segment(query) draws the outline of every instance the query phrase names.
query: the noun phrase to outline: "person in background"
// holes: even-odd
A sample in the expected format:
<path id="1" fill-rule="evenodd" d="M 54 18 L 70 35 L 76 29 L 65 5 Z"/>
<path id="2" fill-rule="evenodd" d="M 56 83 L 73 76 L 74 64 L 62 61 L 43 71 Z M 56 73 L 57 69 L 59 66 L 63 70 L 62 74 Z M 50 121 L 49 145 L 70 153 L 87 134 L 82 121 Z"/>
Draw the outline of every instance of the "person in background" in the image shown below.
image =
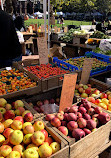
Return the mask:
<path id="1" fill-rule="evenodd" d="M 22 51 L 21 46 L 19 42 L 19 41 L 15 28 L 13 20 L 10 15 L 1 9 L 1 0 L 0 1 L 0 54 L 1 52 L 0 57 L 0 68 L 11 66 L 13 61 L 20 61 L 22 58 Z"/>
<path id="2" fill-rule="evenodd" d="M 109 19 L 108 24 L 107 30 L 111 30 L 111 21 Z"/>
<path id="3" fill-rule="evenodd" d="M 93 19 L 92 24 L 92 25 L 96 25 L 97 23 L 95 19 Z"/>
<path id="4" fill-rule="evenodd" d="M 24 25 L 24 17 L 22 15 L 18 15 L 15 19 L 14 21 L 15 27 L 17 31 L 22 31 L 20 32 L 26 31 L 26 29 Z"/>

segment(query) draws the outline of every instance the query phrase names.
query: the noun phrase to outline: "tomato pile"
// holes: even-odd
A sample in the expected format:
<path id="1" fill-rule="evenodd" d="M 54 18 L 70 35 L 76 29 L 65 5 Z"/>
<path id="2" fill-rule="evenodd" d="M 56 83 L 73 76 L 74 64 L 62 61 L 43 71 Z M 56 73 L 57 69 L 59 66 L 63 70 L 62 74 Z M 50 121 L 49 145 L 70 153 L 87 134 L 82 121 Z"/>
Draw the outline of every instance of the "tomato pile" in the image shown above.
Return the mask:
<path id="1" fill-rule="evenodd" d="M 50 64 L 44 65 L 46 64 L 41 64 L 40 66 L 36 65 L 37 66 L 27 66 L 26 69 L 31 72 L 35 75 L 40 79 L 44 79 L 54 76 L 65 74 L 69 72 L 69 71 L 64 70 L 58 67 L 52 67 L 52 65 Z"/>

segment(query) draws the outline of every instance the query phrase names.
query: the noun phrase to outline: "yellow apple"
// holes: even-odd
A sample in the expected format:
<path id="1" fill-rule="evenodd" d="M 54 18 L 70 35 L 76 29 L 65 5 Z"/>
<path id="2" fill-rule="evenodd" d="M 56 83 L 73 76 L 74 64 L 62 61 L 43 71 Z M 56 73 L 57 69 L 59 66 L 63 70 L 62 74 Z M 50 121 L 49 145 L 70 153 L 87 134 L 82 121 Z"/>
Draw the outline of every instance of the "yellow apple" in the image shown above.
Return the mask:
<path id="1" fill-rule="evenodd" d="M 40 158 L 44 158 L 42 157 L 46 158 L 44 157 L 50 157 L 52 154 L 52 148 L 46 143 L 45 143 L 39 147 L 38 151 Z"/>
<path id="2" fill-rule="evenodd" d="M 35 145 L 39 146 L 39 145 L 43 144 L 43 143 L 45 140 L 45 136 L 41 131 L 37 131 L 32 135 L 31 139 L 32 137 L 32 141 Z"/>
<path id="3" fill-rule="evenodd" d="M 12 151 L 8 156 L 7 158 L 21 158 L 21 156 L 19 152 L 17 151 Z"/>
<path id="4" fill-rule="evenodd" d="M 24 144 L 28 144 L 32 142 L 31 141 L 32 134 L 26 134 L 23 139 Z"/>
<path id="5" fill-rule="evenodd" d="M 58 142 L 54 142 L 50 144 L 51 149 L 52 147 L 52 152 L 53 154 L 60 150 L 60 144 Z"/>
<path id="6" fill-rule="evenodd" d="M 7 102 L 4 98 L 0 98 L 0 107 L 6 107 L 4 106 L 8 103 Z"/>
<path id="7" fill-rule="evenodd" d="M 32 148 L 29 148 L 25 150 L 23 154 L 23 158 L 39 158 L 39 155 L 37 151 Z"/>
<path id="8" fill-rule="evenodd" d="M 103 103 L 107 105 L 109 104 L 109 100 L 105 98 L 103 98 L 102 100 L 102 104 Z"/>
<path id="9" fill-rule="evenodd" d="M 25 127 L 29 125 L 32 125 L 31 122 L 25 122 L 23 125 L 23 131 Z"/>
<path id="10" fill-rule="evenodd" d="M 2 107 L 0 107 L 0 111 L 2 114 L 3 115 L 6 113 L 6 109 Z"/>
<path id="11" fill-rule="evenodd" d="M 11 128 L 15 130 L 21 130 L 22 128 L 22 122 L 18 120 L 13 120 L 12 125 L 11 123 Z"/>
<path id="12" fill-rule="evenodd" d="M 39 148 L 34 144 L 29 144 L 26 148 L 26 149 L 34 147 L 35 147 Z"/>
<path id="13" fill-rule="evenodd" d="M 4 136 L 0 134 L 0 145 L 2 145 L 5 140 L 5 137 Z"/>
<path id="14" fill-rule="evenodd" d="M 44 129 L 44 123 L 41 121 L 36 121 L 33 126 L 35 131 L 42 131 L 40 130 Z"/>
<path id="15" fill-rule="evenodd" d="M 97 105 L 105 109 L 106 111 L 107 109 L 107 105 L 103 103 L 100 103 Z"/>
<path id="16" fill-rule="evenodd" d="M 9 137 L 9 140 L 12 145 L 19 145 L 23 140 L 23 135 L 22 131 L 18 130 L 16 130 L 12 132 Z"/>
<path id="17" fill-rule="evenodd" d="M 2 145 L 0 149 L 1 153 L 1 155 L 5 157 L 9 155 L 12 150 L 12 148 L 8 145 Z"/>
<path id="18" fill-rule="evenodd" d="M 13 147 L 13 151 L 18 151 L 22 157 L 24 150 L 25 150 L 23 145 L 17 145 Z"/>
<path id="19" fill-rule="evenodd" d="M 16 100 L 18 101 L 15 101 L 14 106 L 16 110 L 18 107 L 24 107 L 24 103 L 20 100 Z"/>
<path id="20" fill-rule="evenodd" d="M 12 119 L 8 119 L 3 122 L 4 126 L 4 128 L 8 128 L 12 126 L 11 125 L 13 121 Z"/>

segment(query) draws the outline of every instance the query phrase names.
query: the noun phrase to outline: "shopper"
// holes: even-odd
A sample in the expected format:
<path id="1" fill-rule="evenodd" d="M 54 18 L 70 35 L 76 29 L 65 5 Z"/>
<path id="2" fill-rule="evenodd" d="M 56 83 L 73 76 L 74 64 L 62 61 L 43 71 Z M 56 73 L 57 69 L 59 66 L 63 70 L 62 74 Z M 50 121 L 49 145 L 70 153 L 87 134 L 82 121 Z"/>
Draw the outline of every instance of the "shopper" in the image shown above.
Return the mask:
<path id="1" fill-rule="evenodd" d="M 22 53 L 21 46 L 19 42 L 17 34 L 15 28 L 14 23 L 10 15 L 1 9 L 1 0 L 0 1 L 0 68 L 2 67 L 11 66 L 13 61 L 18 61 L 22 59 Z"/>

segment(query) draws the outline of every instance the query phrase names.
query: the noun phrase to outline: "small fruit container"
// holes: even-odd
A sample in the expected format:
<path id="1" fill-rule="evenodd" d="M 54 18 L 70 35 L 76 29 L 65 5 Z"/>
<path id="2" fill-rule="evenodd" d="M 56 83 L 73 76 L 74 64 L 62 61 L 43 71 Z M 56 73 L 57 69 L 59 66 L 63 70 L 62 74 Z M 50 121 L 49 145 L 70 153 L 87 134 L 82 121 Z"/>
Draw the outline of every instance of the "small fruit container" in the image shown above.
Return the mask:
<path id="1" fill-rule="evenodd" d="M 111 127 L 111 122 L 109 113 L 108 113 L 101 108 L 96 106 L 89 102 L 85 99 L 82 99 L 81 102 L 75 103 L 77 104 L 72 105 L 72 108 L 68 107 L 63 111 L 65 112 L 61 111 L 59 113 L 55 114 L 48 114 L 44 119 L 47 125 L 48 126 L 52 126 L 53 130 L 54 130 L 58 133 L 67 141 L 69 145 L 70 157 L 73 158 L 82 158 L 87 156 L 87 158 L 94 158 L 111 145 L 110 135 Z"/>
<path id="2" fill-rule="evenodd" d="M 44 64 L 40 65 L 39 64 L 37 60 L 33 61 L 35 60 L 30 60 L 29 62 L 25 61 L 20 62 L 18 63 L 20 67 L 21 65 L 22 67 L 24 70 L 24 71 L 32 73 L 35 77 L 37 79 L 41 81 L 41 91 L 43 92 L 53 89 L 57 88 L 62 86 L 64 74 L 71 73 L 71 71 L 67 70 L 65 70 L 57 66 L 53 63 Z"/>
<path id="3" fill-rule="evenodd" d="M 105 110 L 111 115 L 111 87 L 110 89 L 106 91 L 101 93 L 96 99 L 94 103 L 93 101 L 94 104 L 104 109 Z M 92 100 L 89 101 L 92 102 Z"/>
<path id="4" fill-rule="evenodd" d="M 75 94 L 75 100 L 80 101 L 82 97 L 83 98 L 88 98 L 88 101 L 92 101 L 90 102 L 95 103 L 95 98 L 98 98 L 102 92 L 103 92 L 109 89 L 109 86 L 107 84 L 93 78 L 90 78 L 87 85 L 80 84 L 76 84 L 75 91 L 74 96 Z"/>
<path id="5" fill-rule="evenodd" d="M 41 87 L 39 79 L 35 78 L 35 76 L 29 72 L 25 72 L 21 67 L 19 67 L 17 63 L 13 63 L 13 66 L 11 67 L 0 69 L 0 98 L 5 98 L 5 99 L 9 98 L 13 98 L 15 97 L 25 95 L 23 96 L 32 95 L 38 93 L 41 91 Z"/>

